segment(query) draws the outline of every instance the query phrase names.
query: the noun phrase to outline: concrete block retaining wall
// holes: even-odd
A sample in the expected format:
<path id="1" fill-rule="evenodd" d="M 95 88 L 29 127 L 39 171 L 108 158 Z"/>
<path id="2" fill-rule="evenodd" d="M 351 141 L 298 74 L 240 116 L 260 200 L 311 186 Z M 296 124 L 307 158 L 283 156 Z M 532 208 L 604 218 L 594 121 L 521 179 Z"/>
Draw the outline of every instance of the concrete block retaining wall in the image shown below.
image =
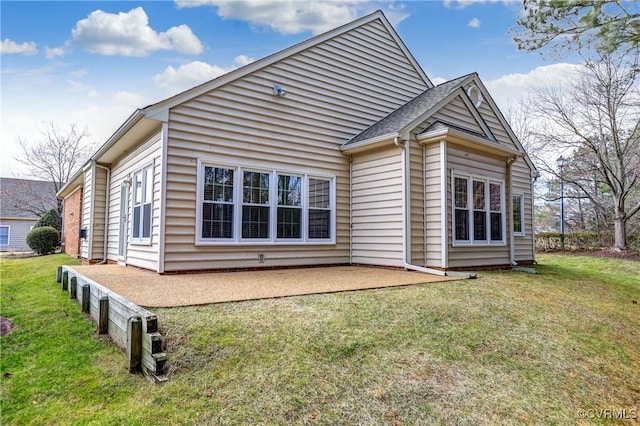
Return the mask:
<path id="1" fill-rule="evenodd" d="M 166 368 L 166 355 L 162 350 L 162 337 L 158 332 L 158 325 L 156 315 L 123 297 L 67 266 L 60 266 L 57 272 L 57 282 L 62 284 L 62 290 L 69 292 L 70 298 L 79 301 L 83 311 L 90 315 L 97 323 L 97 330 L 99 334 L 108 334 L 118 346 L 125 349 L 127 357 L 127 367 L 131 373 L 143 371 L 161 380 Z"/>

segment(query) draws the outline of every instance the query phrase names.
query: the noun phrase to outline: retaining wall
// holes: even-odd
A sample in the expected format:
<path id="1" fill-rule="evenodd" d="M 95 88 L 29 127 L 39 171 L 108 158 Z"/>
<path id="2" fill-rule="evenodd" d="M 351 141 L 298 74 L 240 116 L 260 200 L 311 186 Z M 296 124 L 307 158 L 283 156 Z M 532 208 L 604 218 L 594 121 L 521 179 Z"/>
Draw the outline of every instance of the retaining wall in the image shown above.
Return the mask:
<path id="1" fill-rule="evenodd" d="M 60 266 L 57 271 L 57 282 L 62 284 L 62 290 L 69 292 L 70 298 L 78 301 L 83 311 L 90 315 L 97 322 L 97 330 L 99 334 L 108 334 L 116 344 L 126 350 L 127 366 L 130 372 L 144 372 L 164 381 L 167 356 L 162 350 L 162 337 L 158 331 L 158 324 L 156 315 L 114 292 L 67 266 Z"/>

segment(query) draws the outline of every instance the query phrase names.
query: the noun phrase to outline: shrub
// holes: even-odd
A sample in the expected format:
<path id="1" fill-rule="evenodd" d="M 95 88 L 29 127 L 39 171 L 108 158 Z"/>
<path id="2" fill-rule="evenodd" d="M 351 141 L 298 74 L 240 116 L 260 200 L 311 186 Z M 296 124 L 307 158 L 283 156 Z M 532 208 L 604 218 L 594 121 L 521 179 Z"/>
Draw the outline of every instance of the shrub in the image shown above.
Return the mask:
<path id="1" fill-rule="evenodd" d="M 58 231 L 62 231 L 62 219 L 60 214 L 57 209 L 51 209 L 46 213 L 38 220 L 34 226 L 34 228 L 41 227 L 52 227 Z"/>
<path id="2" fill-rule="evenodd" d="M 602 244 L 596 232 L 576 232 L 574 233 L 566 233 L 564 237 L 565 243 L 565 250 L 570 251 L 574 251 L 595 250 L 601 248 Z M 536 235 L 536 250 L 541 252 L 554 251 L 559 251 L 562 249 L 561 236 L 560 232 L 542 232 L 537 234 Z"/>
<path id="3" fill-rule="evenodd" d="M 60 232 L 54 228 L 49 226 L 42 226 L 40 227 L 34 228 L 27 234 L 26 241 L 30 248 L 39 255 L 44 255 L 54 253 L 61 246 L 60 241 Z"/>

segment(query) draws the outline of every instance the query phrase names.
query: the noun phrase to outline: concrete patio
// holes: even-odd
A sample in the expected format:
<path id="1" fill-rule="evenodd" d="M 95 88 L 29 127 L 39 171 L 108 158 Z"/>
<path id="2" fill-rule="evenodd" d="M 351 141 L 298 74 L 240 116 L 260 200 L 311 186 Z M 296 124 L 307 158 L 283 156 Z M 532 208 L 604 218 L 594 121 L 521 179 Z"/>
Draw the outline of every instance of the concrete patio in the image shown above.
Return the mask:
<path id="1" fill-rule="evenodd" d="M 230 272 L 222 272 L 170 275 L 162 275 L 132 267 L 126 267 L 115 265 L 82 265 L 69 267 L 79 273 L 95 281 L 140 306 L 149 307 L 174 307 L 303 295 L 361 290 L 455 280 L 459 278 L 438 276 L 419 272 L 357 266 L 345 266 Z"/>

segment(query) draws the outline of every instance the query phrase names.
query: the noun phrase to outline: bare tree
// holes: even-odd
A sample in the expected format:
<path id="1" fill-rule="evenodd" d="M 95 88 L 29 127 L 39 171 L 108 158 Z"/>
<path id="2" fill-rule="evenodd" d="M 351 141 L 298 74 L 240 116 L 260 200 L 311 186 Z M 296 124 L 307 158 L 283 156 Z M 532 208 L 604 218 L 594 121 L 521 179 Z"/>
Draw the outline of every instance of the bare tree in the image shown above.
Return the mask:
<path id="1" fill-rule="evenodd" d="M 39 141 L 33 142 L 20 138 L 18 140 L 22 149 L 22 154 L 15 160 L 27 166 L 31 177 L 52 183 L 57 193 L 72 175 L 87 159 L 91 153 L 91 147 L 87 140 L 89 136 L 87 128 L 80 128 L 75 124 L 71 124 L 66 130 L 52 123 L 48 123 L 41 132 L 42 137 Z M 62 200 L 58 200 L 58 211 L 62 213 Z"/>
<path id="2" fill-rule="evenodd" d="M 612 213 L 615 237 L 614 248 L 621 250 L 627 247 L 626 231 L 627 221 L 640 211 L 640 69 L 637 50 L 634 55 L 614 56 L 604 54 L 593 60 L 586 60 L 584 69 L 567 88 L 551 87 L 535 91 L 528 103 L 536 118 L 542 123 L 539 130 L 535 132 L 536 148 L 533 152 L 537 164 L 546 172 L 560 178 L 560 172 L 554 163 L 550 153 L 564 152 L 570 160 L 564 168 L 562 178 L 589 199 L 599 214 Z"/>

